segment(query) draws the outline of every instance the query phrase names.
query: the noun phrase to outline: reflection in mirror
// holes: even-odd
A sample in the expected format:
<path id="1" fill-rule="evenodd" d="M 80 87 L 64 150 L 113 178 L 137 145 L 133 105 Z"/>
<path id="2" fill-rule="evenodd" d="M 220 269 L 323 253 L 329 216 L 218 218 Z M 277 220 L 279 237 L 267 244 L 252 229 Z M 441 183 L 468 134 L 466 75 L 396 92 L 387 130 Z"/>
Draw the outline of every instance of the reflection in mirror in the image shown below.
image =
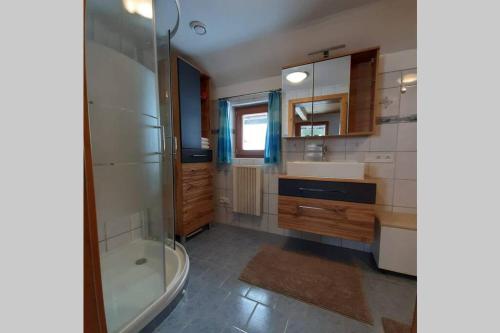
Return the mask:
<path id="1" fill-rule="evenodd" d="M 343 94 L 337 94 L 318 96 L 314 98 L 306 98 L 289 100 L 289 113 L 294 113 L 295 115 L 292 119 L 293 122 L 288 125 L 294 129 L 295 136 L 315 136 L 338 135 L 342 135 L 346 133 L 347 123 L 347 107 L 348 93 Z M 314 114 L 314 119 L 312 118 Z"/>
<path id="2" fill-rule="evenodd" d="M 313 109 L 312 103 L 313 89 L 313 73 L 314 69 L 313 64 L 308 64 L 284 69 L 282 73 L 282 124 L 284 128 L 283 133 L 291 137 L 296 136 L 310 136 L 312 133 L 312 114 L 311 110 Z M 296 108 L 289 109 L 289 101 L 298 99 L 302 101 Z M 293 124 L 300 124 L 299 131 L 297 135 Z"/>

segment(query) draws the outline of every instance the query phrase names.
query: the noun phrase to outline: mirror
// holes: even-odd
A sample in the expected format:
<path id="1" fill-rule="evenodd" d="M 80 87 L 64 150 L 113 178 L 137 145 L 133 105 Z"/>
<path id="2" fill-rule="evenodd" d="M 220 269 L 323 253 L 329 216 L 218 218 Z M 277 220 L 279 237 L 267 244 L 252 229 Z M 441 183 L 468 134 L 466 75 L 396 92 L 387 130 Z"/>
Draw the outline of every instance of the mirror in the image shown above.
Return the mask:
<path id="1" fill-rule="evenodd" d="M 282 134 L 290 136 L 295 136 L 295 125 L 299 126 L 299 136 L 310 136 L 313 131 L 312 127 L 313 117 L 312 111 L 313 107 L 312 99 L 314 87 L 313 83 L 314 69 L 314 64 L 308 64 L 284 69 L 282 72 L 282 126 Z M 297 103 L 301 103 L 296 107 L 292 106 Z"/>
<path id="2" fill-rule="evenodd" d="M 345 93 L 326 95 L 289 100 L 289 113 L 294 113 L 292 128 L 296 137 L 313 136 L 341 135 L 346 133 L 347 123 L 348 93 Z"/>
<path id="3" fill-rule="evenodd" d="M 283 98 L 282 123 L 282 133 L 287 137 L 328 136 L 363 135 L 373 134 L 374 120 L 376 66 L 379 48 L 375 48 L 340 57 L 323 60 L 308 64 L 282 69 L 282 94 Z"/>

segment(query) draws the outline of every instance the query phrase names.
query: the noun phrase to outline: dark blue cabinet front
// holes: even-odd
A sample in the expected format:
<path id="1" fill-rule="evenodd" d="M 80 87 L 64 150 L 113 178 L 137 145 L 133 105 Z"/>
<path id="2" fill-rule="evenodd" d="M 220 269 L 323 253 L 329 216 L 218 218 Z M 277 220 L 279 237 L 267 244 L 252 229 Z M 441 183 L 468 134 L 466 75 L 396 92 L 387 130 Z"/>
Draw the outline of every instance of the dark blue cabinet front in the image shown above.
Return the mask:
<path id="1" fill-rule="evenodd" d="M 178 77 L 179 95 L 180 111 L 181 133 L 181 149 L 201 149 L 201 116 L 200 79 L 200 72 L 196 69 L 181 59 L 178 59 Z"/>

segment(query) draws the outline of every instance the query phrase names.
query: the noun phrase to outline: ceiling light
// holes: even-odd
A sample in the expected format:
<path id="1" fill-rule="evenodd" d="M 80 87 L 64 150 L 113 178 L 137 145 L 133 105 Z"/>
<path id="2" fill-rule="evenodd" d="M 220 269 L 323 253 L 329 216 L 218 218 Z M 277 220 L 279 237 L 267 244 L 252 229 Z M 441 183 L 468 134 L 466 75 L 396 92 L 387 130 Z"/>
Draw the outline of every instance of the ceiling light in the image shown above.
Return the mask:
<path id="1" fill-rule="evenodd" d="M 306 72 L 293 72 L 289 74 L 286 77 L 287 80 L 292 83 L 299 83 L 306 79 L 308 75 L 308 73 Z"/>
<path id="2" fill-rule="evenodd" d="M 199 35 L 203 35 L 206 34 L 207 30 L 205 24 L 199 21 L 191 21 L 190 24 L 191 29 L 197 34 Z"/>
<path id="3" fill-rule="evenodd" d="M 123 0 L 123 4 L 125 8 L 128 12 L 132 14 L 136 14 L 140 15 L 149 19 L 153 19 L 153 15 L 152 0 Z"/>

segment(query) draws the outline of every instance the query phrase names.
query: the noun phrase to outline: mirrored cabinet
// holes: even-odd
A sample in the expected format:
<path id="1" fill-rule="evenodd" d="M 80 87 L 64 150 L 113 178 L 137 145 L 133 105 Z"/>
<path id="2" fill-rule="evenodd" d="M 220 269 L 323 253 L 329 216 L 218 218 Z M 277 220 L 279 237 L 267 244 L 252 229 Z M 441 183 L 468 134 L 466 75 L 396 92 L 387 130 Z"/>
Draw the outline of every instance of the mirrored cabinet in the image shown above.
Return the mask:
<path id="1" fill-rule="evenodd" d="M 282 110 L 282 132 L 285 137 L 333 136 L 346 136 L 369 135 L 373 133 L 375 117 L 374 113 L 376 73 L 379 49 L 375 48 L 358 52 L 330 58 L 296 66 L 285 67 L 282 71 L 282 93 L 283 97 Z"/>

